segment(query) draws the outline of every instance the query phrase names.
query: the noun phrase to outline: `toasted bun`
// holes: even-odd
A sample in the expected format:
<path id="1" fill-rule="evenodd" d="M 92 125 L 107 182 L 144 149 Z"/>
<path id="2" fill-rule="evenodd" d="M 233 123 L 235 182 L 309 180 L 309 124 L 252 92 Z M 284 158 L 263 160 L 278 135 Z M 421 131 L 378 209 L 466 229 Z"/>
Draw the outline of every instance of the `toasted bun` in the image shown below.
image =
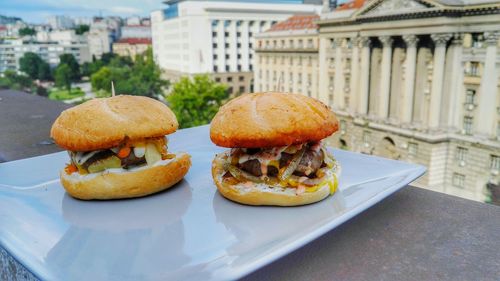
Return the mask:
<path id="1" fill-rule="evenodd" d="M 51 131 L 51 136 L 58 145 L 68 150 L 77 151 L 87 151 L 115 147 L 127 137 L 132 140 L 163 136 L 175 132 L 178 127 L 178 122 L 173 112 L 163 103 L 148 97 L 120 95 L 115 97 L 95 99 L 91 100 L 62 112 L 53 125 Z"/>
<path id="2" fill-rule="evenodd" d="M 222 107 L 211 122 L 210 135 L 211 139 L 216 145 L 226 147 L 235 147 L 254 148 L 284 146 L 288 145 L 321 140 L 329 136 L 338 130 L 338 122 L 334 113 L 325 105 L 319 101 L 312 98 L 297 94 L 273 93 L 257 93 L 253 94 L 245 94 L 232 100 Z"/>
<path id="3" fill-rule="evenodd" d="M 213 161 L 212 166 L 212 177 L 220 193 L 226 198 L 239 203 L 250 205 L 263 205 L 286 206 L 294 206 L 310 204 L 321 201 L 330 195 L 330 188 L 328 183 L 324 183 L 316 192 L 305 192 L 299 195 L 295 193 L 295 188 L 284 188 L 286 189 L 271 188 L 263 184 L 257 185 L 253 188 L 246 188 L 243 184 L 233 185 L 224 183 L 222 179 L 224 174 L 227 172 L 222 166 L 223 159 L 227 154 L 227 152 L 217 155 Z M 336 180 L 332 175 L 331 180 Z"/>
<path id="4" fill-rule="evenodd" d="M 63 170 L 60 173 L 61 183 L 69 194 L 76 198 L 86 200 L 96 199 L 101 200 L 140 197 L 155 193 L 169 188 L 181 180 L 187 172 L 191 164 L 190 156 L 185 153 L 179 153 L 175 158 L 170 160 L 165 163 L 156 164 L 151 167 L 138 168 L 137 170 L 127 171 L 117 173 L 105 171 L 97 174 L 91 174 L 83 176 L 76 173 L 69 175 Z"/>

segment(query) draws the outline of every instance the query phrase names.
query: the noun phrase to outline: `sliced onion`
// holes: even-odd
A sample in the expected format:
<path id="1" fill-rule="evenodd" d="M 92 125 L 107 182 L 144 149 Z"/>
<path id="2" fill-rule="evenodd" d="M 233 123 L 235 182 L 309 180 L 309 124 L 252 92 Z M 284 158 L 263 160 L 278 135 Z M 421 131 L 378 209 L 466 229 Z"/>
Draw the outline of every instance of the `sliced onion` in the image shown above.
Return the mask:
<path id="1" fill-rule="evenodd" d="M 143 145 L 142 147 L 134 147 L 134 155 L 138 158 L 142 158 L 145 154 L 146 149 Z"/>
<path id="2" fill-rule="evenodd" d="M 297 168 L 303 156 L 306 149 L 306 147 L 304 146 L 295 154 L 294 155 L 290 163 L 280 175 L 279 174 L 280 180 L 285 181 L 290 177 Z"/>
<path id="3" fill-rule="evenodd" d="M 306 177 L 301 177 L 294 175 L 292 175 L 288 178 L 290 179 L 304 185 L 311 186 L 315 186 L 321 183 L 324 179 L 324 177 L 311 179 Z M 306 178 L 305 180 L 302 178 Z"/>
<path id="4" fill-rule="evenodd" d="M 150 165 L 152 165 L 157 162 L 161 160 L 161 155 L 158 151 L 155 144 L 150 142 L 146 146 L 145 156 L 147 164 Z"/>
<path id="5" fill-rule="evenodd" d="M 335 161 L 331 155 L 328 152 L 325 147 L 321 147 L 321 151 L 323 152 L 323 160 L 328 167 L 331 168 L 335 165 Z"/>
<path id="6" fill-rule="evenodd" d="M 240 181 L 251 181 L 257 183 L 264 183 L 264 180 L 240 169 L 235 166 L 231 164 L 226 164 L 226 168 L 231 174 L 234 177 Z"/>

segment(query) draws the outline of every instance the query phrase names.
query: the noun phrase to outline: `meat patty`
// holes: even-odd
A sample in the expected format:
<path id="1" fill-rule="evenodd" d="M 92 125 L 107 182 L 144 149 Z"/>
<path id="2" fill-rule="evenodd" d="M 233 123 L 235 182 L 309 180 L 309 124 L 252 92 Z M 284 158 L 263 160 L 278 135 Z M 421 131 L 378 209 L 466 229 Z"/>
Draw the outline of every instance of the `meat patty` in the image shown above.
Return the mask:
<path id="1" fill-rule="evenodd" d="M 323 162 L 323 154 L 320 150 L 316 151 L 307 149 L 305 152 L 294 174 L 301 176 L 307 176 L 315 174 L 315 173 L 321 166 Z"/>
<path id="2" fill-rule="evenodd" d="M 249 160 L 240 164 L 240 168 L 245 171 L 255 176 L 262 176 L 261 166 L 260 162 L 256 159 L 251 159 L 253 160 Z"/>
<path id="3" fill-rule="evenodd" d="M 126 169 L 132 166 L 144 164 L 146 163 L 146 160 L 144 156 L 139 158 L 134 155 L 133 150 L 126 158 L 123 158 L 121 159 L 121 163 L 122 167 Z"/>

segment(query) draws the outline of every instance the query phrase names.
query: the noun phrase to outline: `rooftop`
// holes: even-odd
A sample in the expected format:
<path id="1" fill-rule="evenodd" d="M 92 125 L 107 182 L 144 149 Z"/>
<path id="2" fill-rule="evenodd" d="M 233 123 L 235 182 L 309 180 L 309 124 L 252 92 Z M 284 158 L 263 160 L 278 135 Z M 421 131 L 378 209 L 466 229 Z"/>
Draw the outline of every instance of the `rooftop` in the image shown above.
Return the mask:
<path id="1" fill-rule="evenodd" d="M 133 44 L 131 45 L 138 44 L 152 44 L 152 39 L 150 38 L 122 38 L 115 43 L 120 43 Z"/>
<path id="2" fill-rule="evenodd" d="M 353 9 L 358 9 L 362 7 L 365 3 L 367 1 L 363 0 L 351 0 L 353 1 L 346 2 L 342 4 L 340 4 L 336 11 L 348 10 Z"/>
<path id="3" fill-rule="evenodd" d="M 265 32 L 285 31 L 294 30 L 317 29 L 318 27 L 314 22 L 314 20 L 319 19 L 319 15 L 294 15 L 286 20 L 275 24 L 268 30 Z"/>

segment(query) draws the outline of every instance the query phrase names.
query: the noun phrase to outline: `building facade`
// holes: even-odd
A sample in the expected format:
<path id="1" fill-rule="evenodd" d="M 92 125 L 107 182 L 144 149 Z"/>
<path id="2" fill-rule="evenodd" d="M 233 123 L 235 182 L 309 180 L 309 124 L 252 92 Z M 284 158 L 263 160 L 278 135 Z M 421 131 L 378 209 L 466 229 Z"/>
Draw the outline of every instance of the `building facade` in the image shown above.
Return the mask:
<path id="1" fill-rule="evenodd" d="M 135 56 L 144 53 L 150 46 L 151 48 L 152 43 L 150 38 L 123 38 L 113 44 L 113 53 L 117 54 L 121 56 L 130 56 L 134 61 Z"/>
<path id="2" fill-rule="evenodd" d="M 428 172 L 415 183 L 420 186 L 474 200 L 487 201 L 491 188 L 498 188 L 500 167 L 500 97 L 499 90 L 500 58 L 499 46 L 500 16 L 500 1 L 416 0 L 371 0 L 359 9 L 350 9 L 323 13 L 318 21 L 318 97 L 333 108 L 340 120 L 341 130 L 330 140 L 334 145 L 350 150 L 418 163 L 428 167 Z M 268 83 L 274 87 L 272 78 Z"/>
<path id="3" fill-rule="evenodd" d="M 319 83 L 318 78 L 318 54 L 319 42 L 317 26 L 313 21 L 319 19 L 319 15 L 295 15 L 284 21 L 274 25 L 267 31 L 256 35 L 255 58 L 255 91 L 259 92 L 270 91 L 290 92 L 299 93 L 319 99 L 318 92 L 318 87 Z"/>
<path id="4" fill-rule="evenodd" d="M 0 41 L 0 73 L 9 70 L 19 71 L 20 67 L 19 63 L 19 59 L 23 57 L 26 52 L 32 52 L 37 54 L 45 61 L 54 67 L 60 63 L 59 56 L 68 53 L 73 55 L 80 64 L 91 61 L 88 45 L 84 42 L 72 42 L 68 44 L 62 42 L 48 41 L 44 42 L 34 41 L 26 41 L 22 39 L 17 39 L 15 40 L 6 40 Z"/>
<path id="5" fill-rule="evenodd" d="M 238 93 L 252 91 L 253 80 L 254 35 L 270 28 L 274 23 L 285 19 L 294 13 L 318 13 L 322 6 L 314 5 L 306 5 L 297 0 L 277 1 L 186 1 L 171 0 L 165 2 L 168 6 L 165 10 L 155 11 L 151 14 L 153 49 L 155 59 L 164 72 L 166 78 L 175 81 L 182 75 L 209 74 L 217 81 L 228 84 L 229 92 Z"/>

